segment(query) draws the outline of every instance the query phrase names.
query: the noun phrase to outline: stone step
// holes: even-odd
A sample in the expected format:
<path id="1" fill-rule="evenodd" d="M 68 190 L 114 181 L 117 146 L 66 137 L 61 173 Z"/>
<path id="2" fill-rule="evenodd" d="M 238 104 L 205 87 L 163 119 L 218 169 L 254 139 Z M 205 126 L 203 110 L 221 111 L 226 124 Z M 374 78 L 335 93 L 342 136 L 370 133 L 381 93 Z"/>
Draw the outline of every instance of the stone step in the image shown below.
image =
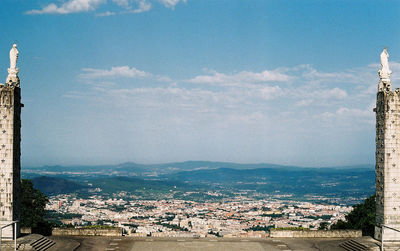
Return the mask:
<path id="1" fill-rule="evenodd" d="M 46 238 L 42 236 L 42 237 L 36 240 L 29 244 L 34 248 L 35 248 L 41 245 L 42 245 L 43 242 L 46 242 Z"/>
<path id="2" fill-rule="evenodd" d="M 347 251 L 360 251 L 369 250 L 368 247 L 354 240 L 349 240 L 345 242 L 344 242 L 338 245 Z"/>
<path id="3" fill-rule="evenodd" d="M 37 240 L 29 244 L 37 251 L 45 251 L 54 245 L 55 245 L 55 242 L 45 237 L 42 237 Z"/>
<path id="4" fill-rule="evenodd" d="M 52 246 L 55 245 L 55 242 L 54 242 L 50 240 L 46 241 L 48 242 L 43 243 L 43 245 L 39 246 L 41 247 L 36 250 L 40 251 L 38 250 L 43 251 L 48 249 Z"/>
<path id="5" fill-rule="evenodd" d="M 347 243 L 343 243 L 339 245 L 340 247 L 347 251 L 359 251 L 359 249 L 354 247 Z"/>

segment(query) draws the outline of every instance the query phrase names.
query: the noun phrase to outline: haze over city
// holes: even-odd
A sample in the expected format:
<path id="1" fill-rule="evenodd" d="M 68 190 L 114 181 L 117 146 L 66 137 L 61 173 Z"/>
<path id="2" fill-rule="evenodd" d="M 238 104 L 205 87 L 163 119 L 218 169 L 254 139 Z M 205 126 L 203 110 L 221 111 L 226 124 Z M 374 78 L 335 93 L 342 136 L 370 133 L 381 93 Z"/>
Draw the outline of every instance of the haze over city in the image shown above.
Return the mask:
<path id="1" fill-rule="evenodd" d="M 245 163 L 271 163 L 310 166 L 324 166 L 370 164 L 375 162 L 375 108 L 380 53 L 384 47 L 388 47 L 392 83 L 395 88 L 400 87 L 400 3 L 396 1 L 260 1 L 140 0 L 83 0 L 47 1 L 3 0 L 0 10 L 0 69 L 7 69 L 9 63 L 8 52 L 12 43 L 17 43 L 20 54 L 19 66 L 24 107 L 22 113 L 22 164 L 28 166 L 38 165 L 105 164 L 132 161 L 142 163 L 156 163 L 191 160 L 227 161 Z M 1 75 L 4 83 L 7 74 L 5 70 Z"/>

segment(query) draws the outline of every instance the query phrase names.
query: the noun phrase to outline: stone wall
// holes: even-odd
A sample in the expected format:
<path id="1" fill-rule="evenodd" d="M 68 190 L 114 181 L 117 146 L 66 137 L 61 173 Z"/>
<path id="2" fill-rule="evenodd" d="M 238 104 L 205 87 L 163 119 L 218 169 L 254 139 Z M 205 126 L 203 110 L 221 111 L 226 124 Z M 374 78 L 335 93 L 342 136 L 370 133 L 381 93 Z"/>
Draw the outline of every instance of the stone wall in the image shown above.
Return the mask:
<path id="1" fill-rule="evenodd" d="M 20 233 L 23 234 L 31 234 L 32 233 L 32 229 L 29 227 L 21 227 L 20 229 Z"/>
<path id="2" fill-rule="evenodd" d="M 52 235 L 59 236 L 122 236 L 122 228 L 54 228 L 52 232 Z"/>
<path id="3" fill-rule="evenodd" d="M 323 230 L 311 231 L 313 230 L 307 231 L 301 230 L 297 231 L 293 230 L 279 230 L 271 229 L 270 233 L 270 237 L 273 238 L 352 238 L 361 237 L 362 235 L 362 231 L 360 230 Z"/>

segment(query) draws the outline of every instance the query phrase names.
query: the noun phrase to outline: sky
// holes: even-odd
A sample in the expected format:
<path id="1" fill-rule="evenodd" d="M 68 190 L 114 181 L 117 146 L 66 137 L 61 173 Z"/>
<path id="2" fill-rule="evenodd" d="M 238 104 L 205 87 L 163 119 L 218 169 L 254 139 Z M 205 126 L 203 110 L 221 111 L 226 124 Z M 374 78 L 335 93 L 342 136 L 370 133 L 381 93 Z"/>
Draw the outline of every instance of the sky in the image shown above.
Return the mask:
<path id="1" fill-rule="evenodd" d="M 13 43 L 18 43 L 23 108 L 22 117 L 22 166 L 44 165 L 113 164 L 131 161 L 141 163 L 157 163 L 194 160 L 225 161 L 243 163 L 269 163 L 315 167 L 364 164 L 373 164 L 375 160 L 375 108 L 380 53 L 384 47 L 388 48 L 392 85 L 400 88 L 400 1 L 329 0 L 251 0 L 1 0 L 0 13 L 0 82 L 5 82 L 9 65 L 9 51 Z"/>

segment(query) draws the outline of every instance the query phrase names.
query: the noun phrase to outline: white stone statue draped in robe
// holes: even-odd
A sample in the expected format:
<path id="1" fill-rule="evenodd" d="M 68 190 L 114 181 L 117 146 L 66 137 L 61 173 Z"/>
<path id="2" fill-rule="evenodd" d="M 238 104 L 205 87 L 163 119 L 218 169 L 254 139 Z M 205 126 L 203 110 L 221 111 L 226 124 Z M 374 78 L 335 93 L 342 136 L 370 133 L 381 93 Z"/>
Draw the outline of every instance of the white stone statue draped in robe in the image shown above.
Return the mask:
<path id="1" fill-rule="evenodd" d="M 18 52 L 16 43 L 15 45 L 14 43 L 11 50 L 10 50 L 9 56 L 10 54 L 10 68 L 8 68 L 8 75 L 6 80 L 6 84 L 9 85 L 11 84 L 15 86 L 19 87 L 19 81 L 18 74 L 19 70 L 17 67 L 17 61 L 19 52 Z"/>
<path id="2" fill-rule="evenodd" d="M 389 63 L 388 61 L 389 55 L 386 49 L 385 47 L 380 55 L 381 67 L 382 67 L 379 73 L 381 79 L 388 79 L 390 78 L 390 74 L 392 73 L 389 68 Z"/>
<path id="3" fill-rule="evenodd" d="M 17 49 L 17 45 L 15 44 L 13 44 L 13 46 L 11 50 L 10 51 L 10 70 L 14 70 L 18 69 L 16 68 L 18 56 L 18 52 L 19 53 Z"/>

